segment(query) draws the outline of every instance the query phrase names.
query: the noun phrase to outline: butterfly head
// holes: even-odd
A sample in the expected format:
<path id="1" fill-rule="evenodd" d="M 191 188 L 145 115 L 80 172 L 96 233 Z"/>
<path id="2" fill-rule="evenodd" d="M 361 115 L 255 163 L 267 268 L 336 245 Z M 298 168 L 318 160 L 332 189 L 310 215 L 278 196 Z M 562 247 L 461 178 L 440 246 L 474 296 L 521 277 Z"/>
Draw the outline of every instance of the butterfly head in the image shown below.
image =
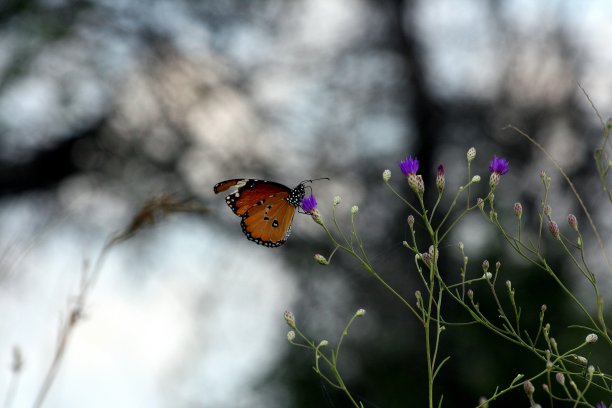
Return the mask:
<path id="1" fill-rule="evenodd" d="M 291 199 L 293 194 L 290 197 L 289 201 L 292 205 L 296 206 L 302 212 L 308 214 L 312 211 L 308 209 L 303 205 L 304 198 L 306 194 L 306 190 L 308 190 L 310 196 L 310 200 L 308 206 L 313 204 L 313 208 L 316 207 L 316 200 L 312 194 L 312 189 L 310 185 L 306 185 L 307 183 L 311 183 L 318 180 L 331 180 L 328 178 L 318 178 L 320 179 L 305 180 L 300 183 L 296 188 L 292 190 L 292 194 L 295 192 L 295 197 L 297 200 L 297 206 Z"/>

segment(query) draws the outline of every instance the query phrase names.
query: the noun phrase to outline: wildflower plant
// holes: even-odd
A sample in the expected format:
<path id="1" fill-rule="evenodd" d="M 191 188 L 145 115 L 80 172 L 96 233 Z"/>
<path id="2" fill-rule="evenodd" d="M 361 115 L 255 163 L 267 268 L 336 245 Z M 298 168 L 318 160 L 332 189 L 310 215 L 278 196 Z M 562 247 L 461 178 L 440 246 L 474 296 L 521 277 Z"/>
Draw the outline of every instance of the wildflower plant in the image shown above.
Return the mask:
<path id="1" fill-rule="evenodd" d="M 567 226 L 563 227 L 553 219 L 553 211 L 548 199 L 552 180 L 544 171 L 540 175 L 543 193 L 541 210 L 535 219 L 537 238 L 526 238 L 522 231 L 525 220 L 523 206 L 519 201 L 508 208 L 496 208 L 494 192 L 505 195 L 503 177 L 511 167 L 505 158 L 494 156 L 487 166 L 490 173 L 488 186 L 479 185 L 481 177 L 471 171 L 483 167 L 476 159 L 476 148 L 467 150 L 467 180 L 452 192 L 452 187 L 446 183 L 444 165 L 438 165 L 435 181 L 435 200 L 430 207 L 424 198 L 425 184 L 419 172 L 419 159 L 411 156 L 398 163 L 412 193 L 404 196 L 402 187 L 397 187 L 390 170 L 383 171 L 382 180 L 390 191 L 406 207 L 409 238 L 402 243 L 413 259 L 412 269 L 418 274 L 420 286 L 415 289 L 413 298 L 392 286 L 371 262 L 358 229 L 358 208 L 354 205 L 350 211 L 350 225 L 347 233 L 338 223 L 336 212 L 341 201 L 339 197 L 334 198 L 331 213 L 331 224 L 326 221 L 315 207 L 307 211 L 322 227 L 333 247 L 329 256 L 315 255 L 316 262 L 329 268 L 335 254 L 343 252 L 354 258 L 363 270 L 389 292 L 406 311 L 418 321 L 423 334 L 427 380 L 427 401 L 430 408 L 443 406 L 444 391 L 435 389 L 436 378 L 452 356 L 445 354 L 441 344 L 447 325 L 476 324 L 485 328 L 492 336 L 521 348 L 540 362 L 540 370 L 524 373 L 519 365 L 510 381 L 491 390 L 482 390 L 483 397 L 474 396 L 475 407 L 487 407 L 505 394 L 522 388 L 530 407 L 568 403 L 572 406 L 597 407 L 606 405 L 597 399 L 602 394 L 612 402 L 612 375 L 609 361 L 589 362 L 592 344 L 602 342 L 612 357 L 612 331 L 605 316 L 604 296 L 584 252 L 584 238 L 579 227 L 578 216 L 567 215 Z M 585 332 L 583 339 L 573 344 L 557 342 L 555 336 L 563 335 L 564 328 L 552 327 L 547 317 L 552 313 L 557 313 L 544 304 L 539 307 L 536 327 L 528 329 L 516 293 L 522 289 L 512 283 L 512 271 L 506 271 L 500 261 L 482 260 L 479 273 L 473 274 L 463 243 L 449 243 L 450 235 L 469 213 L 480 213 L 506 243 L 527 263 L 543 272 L 580 314 L 580 319 L 566 329 Z M 326 340 L 316 341 L 299 330 L 297 320 L 288 320 L 291 330 L 287 336 L 291 344 L 308 350 L 314 354 L 314 371 L 328 384 L 345 393 L 353 407 L 364 407 L 364 403 L 354 396 L 343 379 L 338 365 L 341 347 L 355 321 L 366 313 L 360 310 L 350 318 L 335 343 Z M 589 309 L 587 302 L 576 295 L 546 259 L 542 243 L 546 238 L 556 245 L 590 285 L 596 310 Z M 439 263 L 442 245 L 458 247 L 462 262 L 458 267 L 460 274 L 441 273 Z M 450 321 L 446 308 L 448 304 L 458 305 L 469 321 Z M 445 194 L 452 194 L 445 212 L 434 217 Z M 509 227 L 503 224 L 497 211 L 508 215 L 516 224 Z M 493 313 L 479 305 L 485 301 L 495 306 Z M 607 122 L 604 134 L 605 144 L 612 127 Z M 483 192 L 475 200 L 471 194 L 475 190 Z M 606 147 L 595 158 L 604 157 Z M 565 236 L 566 227 L 571 235 Z M 607 167 L 600 172 L 607 174 Z"/>

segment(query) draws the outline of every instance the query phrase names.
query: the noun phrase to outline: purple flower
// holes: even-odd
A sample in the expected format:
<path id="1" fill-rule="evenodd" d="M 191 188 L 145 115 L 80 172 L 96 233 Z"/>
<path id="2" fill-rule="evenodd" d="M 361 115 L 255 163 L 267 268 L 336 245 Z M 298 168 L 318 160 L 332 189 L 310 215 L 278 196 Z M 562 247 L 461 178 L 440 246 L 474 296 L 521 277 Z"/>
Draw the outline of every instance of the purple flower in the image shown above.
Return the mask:
<path id="1" fill-rule="evenodd" d="M 410 155 L 409 157 L 399 163 L 399 166 L 404 175 L 408 176 L 410 174 L 414 174 L 418 171 L 419 165 L 418 159 L 415 156 L 414 160 Z"/>
<path id="2" fill-rule="evenodd" d="M 506 174 L 509 168 L 509 165 L 507 160 L 502 158 L 497 158 L 499 157 L 495 156 L 494 157 L 490 164 L 489 165 L 489 171 L 492 173 L 496 173 L 500 175 L 502 175 Z"/>
<path id="3" fill-rule="evenodd" d="M 597 402 L 596 408 L 606 408 L 605 404 L 602 402 L 598 403 Z"/>
<path id="4" fill-rule="evenodd" d="M 303 210 L 307 213 L 311 213 L 315 210 L 317 206 L 317 202 L 315 196 L 311 194 L 310 196 L 307 196 L 302 199 L 301 206 Z"/>

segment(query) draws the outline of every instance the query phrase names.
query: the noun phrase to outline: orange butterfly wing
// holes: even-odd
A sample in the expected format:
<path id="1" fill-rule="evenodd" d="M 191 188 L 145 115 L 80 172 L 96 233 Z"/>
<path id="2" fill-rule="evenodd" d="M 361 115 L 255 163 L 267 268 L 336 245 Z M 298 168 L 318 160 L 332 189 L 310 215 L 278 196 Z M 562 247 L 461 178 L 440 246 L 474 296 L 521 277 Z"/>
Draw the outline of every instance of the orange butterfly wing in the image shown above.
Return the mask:
<path id="1" fill-rule="evenodd" d="M 235 214 L 242 217 L 248 210 L 262 200 L 276 194 L 285 192 L 287 195 L 292 191 L 287 187 L 278 183 L 261 180 L 247 179 L 233 179 L 217 183 L 214 187 L 214 193 L 219 193 L 227 190 L 232 187 L 236 187 L 238 190 L 230 194 L 226 198 L 226 202 Z"/>
<path id="2" fill-rule="evenodd" d="M 247 238 L 261 245 L 272 247 L 280 246 L 285 243 L 290 234 L 291 228 L 291 224 L 293 220 L 296 208 L 287 201 L 288 193 L 277 193 L 265 199 L 251 208 L 243 217 L 241 223 L 242 229 Z"/>
<path id="3" fill-rule="evenodd" d="M 225 199 L 227 204 L 234 213 L 242 218 L 241 224 L 243 232 L 249 240 L 268 247 L 276 247 L 284 244 L 289 236 L 293 219 L 300 200 L 304 196 L 302 183 L 294 191 L 281 184 L 269 181 L 249 179 L 232 179 L 217 183 L 214 187 L 215 194 L 226 191 L 232 187 L 236 187 L 236 191 L 228 195 Z"/>

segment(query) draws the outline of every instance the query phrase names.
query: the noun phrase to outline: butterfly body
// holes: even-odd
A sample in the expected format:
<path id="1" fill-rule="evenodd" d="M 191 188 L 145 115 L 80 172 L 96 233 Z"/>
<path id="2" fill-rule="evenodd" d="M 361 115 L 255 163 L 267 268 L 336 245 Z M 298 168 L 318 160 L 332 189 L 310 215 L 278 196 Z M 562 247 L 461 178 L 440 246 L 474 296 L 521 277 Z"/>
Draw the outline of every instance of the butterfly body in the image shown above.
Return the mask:
<path id="1" fill-rule="evenodd" d="M 238 216 L 242 218 L 241 223 L 242 230 L 248 239 L 258 244 L 270 247 L 278 247 L 285 243 L 291 232 L 291 225 L 296 211 L 305 195 L 304 181 L 292 189 L 281 184 L 265 180 L 247 179 L 232 179 L 217 183 L 214 187 L 214 192 L 218 194 L 232 188 L 236 190 L 226 196 L 225 201 L 232 211 Z"/>

